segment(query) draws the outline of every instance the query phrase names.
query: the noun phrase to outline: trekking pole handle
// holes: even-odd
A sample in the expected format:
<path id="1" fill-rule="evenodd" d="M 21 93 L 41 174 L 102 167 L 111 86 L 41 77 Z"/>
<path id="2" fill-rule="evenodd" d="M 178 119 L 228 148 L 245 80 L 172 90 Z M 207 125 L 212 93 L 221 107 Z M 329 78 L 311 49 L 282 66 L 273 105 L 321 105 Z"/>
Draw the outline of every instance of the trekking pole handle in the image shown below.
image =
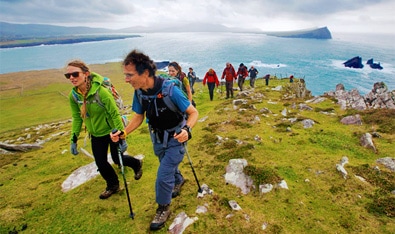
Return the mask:
<path id="1" fill-rule="evenodd" d="M 118 134 L 119 140 L 119 144 L 123 139 L 120 138 L 120 136 L 121 136 L 125 133 L 122 131 L 121 130 L 119 136 Z M 114 129 L 112 130 L 112 134 L 114 134 L 118 132 L 120 130 Z"/>
<path id="2" fill-rule="evenodd" d="M 118 130 L 117 129 L 113 129 L 112 132 L 112 134 L 114 134 L 118 132 Z M 119 136 L 121 136 L 125 133 L 122 131 L 121 131 L 120 132 Z"/>

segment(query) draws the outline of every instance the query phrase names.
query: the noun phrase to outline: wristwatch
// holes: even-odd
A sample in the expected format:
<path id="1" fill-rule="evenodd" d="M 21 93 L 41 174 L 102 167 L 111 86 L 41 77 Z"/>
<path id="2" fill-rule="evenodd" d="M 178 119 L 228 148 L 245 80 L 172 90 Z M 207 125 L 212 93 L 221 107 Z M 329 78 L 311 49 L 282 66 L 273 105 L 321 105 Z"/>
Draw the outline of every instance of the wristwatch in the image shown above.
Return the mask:
<path id="1" fill-rule="evenodd" d="M 190 126 L 186 125 L 183 127 L 181 128 L 185 130 L 186 130 L 188 134 L 188 140 L 192 138 L 191 130 Z"/>

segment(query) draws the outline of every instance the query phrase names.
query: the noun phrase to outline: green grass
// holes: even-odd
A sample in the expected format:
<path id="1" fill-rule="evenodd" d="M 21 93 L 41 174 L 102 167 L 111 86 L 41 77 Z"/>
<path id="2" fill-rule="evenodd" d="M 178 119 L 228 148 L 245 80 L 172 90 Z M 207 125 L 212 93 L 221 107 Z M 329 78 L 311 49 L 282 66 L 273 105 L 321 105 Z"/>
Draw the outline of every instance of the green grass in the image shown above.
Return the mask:
<path id="1" fill-rule="evenodd" d="M 198 83 L 194 97 L 199 111 L 199 118 L 208 117 L 204 122 L 200 122 L 193 128 L 193 138 L 187 145 L 200 184 L 206 183 L 215 191 L 213 195 L 197 199 L 197 186 L 187 158 L 180 164 L 180 169 L 187 180 L 180 197 L 173 199 L 171 207 L 173 213 L 166 227 L 155 233 L 167 233 L 167 229 L 177 214 L 184 211 L 190 216 L 196 216 L 200 219 L 187 228 L 185 233 L 262 233 L 261 226 L 267 224 L 266 233 L 395 233 L 394 206 L 394 196 L 389 193 L 394 187 L 394 172 L 390 172 L 380 165 L 381 173 L 377 173 L 374 169 L 376 159 L 382 157 L 393 157 L 395 133 L 389 128 L 383 128 L 392 122 L 391 113 L 375 111 L 375 116 L 385 116 L 376 121 L 371 112 L 360 112 L 366 124 L 359 126 L 346 126 L 340 123 L 340 119 L 350 113 L 342 110 L 330 100 L 317 104 L 311 104 L 313 111 L 302 111 L 292 108 L 293 101 L 300 104 L 304 100 L 282 100 L 282 93 L 270 89 L 278 85 L 288 86 L 287 80 L 271 80 L 268 89 L 260 79 L 254 92 L 263 94 L 264 98 L 248 100 L 247 111 L 241 112 L 233 108 L 232 100 L 227 100 L 217 92 L 214 99 L 210 102 L 207 88 Z M 68 94 L 71 84 L 54 84 L 24 90 L 24 95 L 1 100 L 1 128 L 0 141 L 25 137 L 28 133 L 32 136 L 26 143 L 35 141 L 41 134 L 46 137 L 62 132 L 66 134 L 53 137 L 39 150 L 0 156 L 0 233 L 8 233 L 13 230 L 23 233 L 149 233 L 148 226 L 156 210 L 154 186 L 158 161 L 154 155 L 146 124 L 127 137 L 130 155 L 144 154 L 144 174 L 140 181 L 133 180 L 133 172 L 127 167 L 126 172 L 132 205 L 136 215 L 134 220 L 130 219 L 125 190 L 107 200 L 101 200 L 97 198 L 106 185 L 100 176 L 66 193 L 61 192 L 61 184 L 72 171 L 93 161 L 81 153 L 77 156 L 61 152 L 69 149 L 69 137 L 70 123 L 66 121 L 55 129 L 40 130 L 39 134 L 34 128 L 26 129 L 40 124 L 70 119 L 70 114 L 67 99 L 59 93 Z M 225 183 L 223 176 L 229 159 L 245 158 L 249 165 L 243 170 L 253 178 L 256 186 L 262 183 L 276 183 L 283 178 L 287 183 L 289 190 L 275 188 L 271 193 L 261 194 L 255 189 L 248 194 L 242 194 L 240 189 Z M 124 84 L 118 63 L 94 67 L 110 76 L 127 104 L 131 102 L 132 88 Z M 359 146 L 359 138 L 363 133 L 372 131 L 372 127 L 381 134 L 383 138 L 373 138 L 379 153 Z M 344 167 L 350 175 L 346 181 L 334 167 L 346 155 L 350 162 Z M 310 118 L 317 122 L 312 128 L 304 129 L 300 122 L 292 123 L 287 119 L 293 117 L 299 120 Z M 232 211 L 228 204 L 228 200 L 236 200 L 241 207 L 242 211 Z M 194 214 L 198 205 L 208 205 L 208 214 Z M 354 175 L 363 176 L 369 183 L 360 182 Z M 287 118 L 280 114 L 284 108 L 289 110 Z M 268 108 L 272 113 L 260 113 L 262 108 Z M 83 146 L 84 132 L 79 141 L 79 146 Z M 219 143 L 217 136 L 228 139 Z M 335 115 L 324 114 L 320 111 L 331 112 Z M 257 135 L 261 140 L 254 140 Z M 231 218 L 225 217 L 233 213 Z"/>

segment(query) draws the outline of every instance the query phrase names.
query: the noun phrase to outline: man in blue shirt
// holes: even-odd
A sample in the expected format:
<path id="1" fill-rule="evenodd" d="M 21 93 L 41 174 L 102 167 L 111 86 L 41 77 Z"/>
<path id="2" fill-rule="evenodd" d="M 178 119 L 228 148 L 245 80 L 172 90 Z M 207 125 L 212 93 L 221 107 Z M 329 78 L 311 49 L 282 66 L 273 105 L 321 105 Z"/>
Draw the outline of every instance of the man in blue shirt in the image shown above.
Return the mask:
<path id="1" fill-rule="evenodd" d="M 258 71 L 254 66 L 250 66 L 252 67 L 248 70 L 250 78 L 250 87 L 253 88 L 254 88 L 255 84 L 256 76 L 257 78 Z"/>
<path id="2" fill-rule="evenodd" d="M 171 81 L 155 76 L 156 70 L 155 63 L 146 55 L 136 50 L 132 50 L 126 57 L 123 62 L 123 70 L 126 82 L 133 86 L 135 90 L 132 109 L 135 113 L 126 127 L 124 134 L 127 135 L 137 129 L 142 123 L 145 117 L 149 127 L 155 155 L 158 157 L 160 163 L 158 168 L 155 188 L 156 192 L 156 201 L 158 205 L 155 216 L 150 226 L 150 230 L 157 230 L 162 228 L 167 220 L 171 212 L 169 208 L 172 197 L 178 196 L 184 180 L 178 168 L 183 159 L 185 151 L 184 143 L 192 138 L 191 130 L 196 123 L 198 118 L 198 112 L 183 93 L 178 86 L 174 86 L 170 98 L 179 111 L 174 111 L 166 105 L 162 92 L 163 83 Z M 117 141 L 120 134 L 112 134 L 113 141 Z M 139 98 L 138 93 L 150 98 Z M 187 120 L 184 116 L 188 116 Z"/>

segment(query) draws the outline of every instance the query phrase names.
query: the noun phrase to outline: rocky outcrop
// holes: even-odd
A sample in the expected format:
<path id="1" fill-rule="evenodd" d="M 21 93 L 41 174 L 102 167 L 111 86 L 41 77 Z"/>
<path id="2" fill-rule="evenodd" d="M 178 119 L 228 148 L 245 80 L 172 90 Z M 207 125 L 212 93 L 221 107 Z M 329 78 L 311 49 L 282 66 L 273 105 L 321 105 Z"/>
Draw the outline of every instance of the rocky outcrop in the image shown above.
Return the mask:
<path id="1" fill-rule="evenodd" d="M 304 99 L 313 97 L 312 96 L 311 91 L 306 88 L 306 84 L 304 79 L 300 79 L 298 82 L 294 82 L 285 87 L 285 93 L 283 97 L 283 99 L 290 99 L 299 98 Z"/>
<path id="2" fill-rule="evenodd" d="M 323 94 L 327 96 L 333 97 L 337 100 L 342 109 L 354 109 L 358 110 L 377 109 L 395 109 L 395 90 L 389 91 L 387 87 L 384 82 L 378 82 L 373 85 L 373 89 L 369 93 L 364 96 L 360 95 L 358 91 L 354 89 L 350 91 L 346 91 L 343 84 L 338 84 L 336 87 L 336 91 L 331 91 Z"/>
<path id="3" fill-rule="evenodd" d="M 375 63 L 373 62 L 373 58 L 369 59 L 366 63 L 367 64 L 373 69 L 377 69 L 382 70 L 383 68 L 380 63 Z"/>
<path id="4" fill-rule="evenodd" d="M 395 90 L 391 91 L 389 91 L 387 86 L 386 86 L 384 82 L 379 82 L 375 83 L 372 90 L 366 95 L 365 96 L 365 101 L 370 109 L 378 109 L 380 108 L 395 109 Z"/>
<path id="5" fill-rule="evenodd" d="M 354 57 L 350 59 L 343 63 L 345 67 L 354 68 L 362 68 L 365 66 L 362 63 L 362 58 L 359 56 L 355 56 L 357 57 Z"/>

